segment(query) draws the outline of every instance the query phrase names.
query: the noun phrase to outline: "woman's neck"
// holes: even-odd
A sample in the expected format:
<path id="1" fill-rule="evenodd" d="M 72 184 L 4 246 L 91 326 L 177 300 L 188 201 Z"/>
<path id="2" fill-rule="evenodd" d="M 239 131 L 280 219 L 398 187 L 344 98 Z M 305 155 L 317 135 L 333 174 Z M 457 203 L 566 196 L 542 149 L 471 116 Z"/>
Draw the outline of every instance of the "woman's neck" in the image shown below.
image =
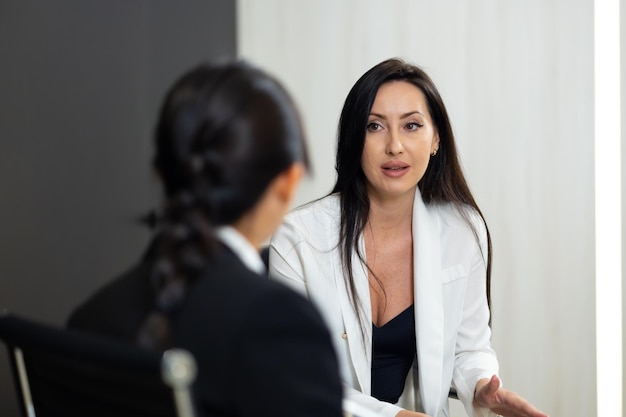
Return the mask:
<path id="1" fill-rule="evenodd" d="M 412 225 L 412 216 L 415 193 L 410 193 L 396 198 L 378 198 L 370 196 L 370 204 L 368 220 L 369 227 L 377 229 L 392 230 L 405 230 Z"/>

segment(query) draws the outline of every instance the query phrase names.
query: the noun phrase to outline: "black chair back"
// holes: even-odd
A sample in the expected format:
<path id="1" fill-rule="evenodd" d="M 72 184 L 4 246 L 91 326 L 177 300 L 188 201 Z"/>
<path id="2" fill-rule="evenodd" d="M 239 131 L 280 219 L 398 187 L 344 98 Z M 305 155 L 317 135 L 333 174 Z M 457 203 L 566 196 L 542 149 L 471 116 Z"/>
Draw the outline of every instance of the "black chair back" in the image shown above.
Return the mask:
<path id="1" fill-rule="evenodd" d="M 107 417 L 115 416 L 124 417 L 192 417 L 194 413 L 190 392 L 190 388 L 195 378 L 195 361 L 189 352 L 178 350 L 167 351 L 163 354 L 100 337 L 53 327 L 5 313 L 0 318 L 0 338 L 8 348 L 15 383 L 24 417 L 70 417 L 74 416 Z"/>

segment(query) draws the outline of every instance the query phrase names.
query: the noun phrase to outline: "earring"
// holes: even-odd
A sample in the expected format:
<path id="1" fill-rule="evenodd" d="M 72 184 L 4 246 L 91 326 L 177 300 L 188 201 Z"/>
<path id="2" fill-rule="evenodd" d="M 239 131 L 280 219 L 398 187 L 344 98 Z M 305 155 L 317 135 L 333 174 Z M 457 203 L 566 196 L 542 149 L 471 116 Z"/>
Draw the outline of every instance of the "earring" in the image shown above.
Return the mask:
<path id="1" fill-rule="evenodd" d="M 432 150 L 431 156 L 435 156 L 437 154 L 438 150 L 436 147 L 433 151 Z"/>

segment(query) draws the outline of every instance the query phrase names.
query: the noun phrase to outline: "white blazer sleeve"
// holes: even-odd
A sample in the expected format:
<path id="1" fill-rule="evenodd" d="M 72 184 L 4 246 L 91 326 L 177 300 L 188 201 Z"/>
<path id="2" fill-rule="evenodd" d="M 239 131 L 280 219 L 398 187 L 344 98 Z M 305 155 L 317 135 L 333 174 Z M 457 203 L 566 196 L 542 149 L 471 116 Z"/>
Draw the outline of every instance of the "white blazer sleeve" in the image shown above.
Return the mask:
<path id="1" fill-rule="evenodd" d="M 278 233 L 272 238 L 269 248 L 269 267 L 268 272 L 271 279 L 281 282 L 309 299 L 307 291 L 305 278 L 303 272 L 303 266 L 299 259 L 299 254 L 296 250 L 296 246 L 300 243 L 294 234 L 289 232 L 283 227 L 282 233 Z"/>
<path id="2" fill-rule="evenodd" d="M 394 417 L 403 409 L 396 405 L 381 401 L 371 396 L 365 394 L 353 388 L 348 386 L 344 383 L 344 398 L 353 402 L 382 417 Z"/>
<path id="3" fill-rule="evenodd" d="M 463 404 L 466 411 L 470 417 L 484 417 L 497 415 L 488 409 L 475 407 L 473 402 L 476 383 L 483 378 L 489 378 L 498 373 L 499 367 L 496 355 L 490 344 L 491 331 L 488 325 L 490 314 L 487 302 L 486 289 L 487 241 L 486 230 L 482 220 L 476 216 L 472 220 L 478 235 L 480 243 L 476 248 L 468 280 L 461 320 L 457 335 L 455 362 L 453 377 L 453 385 L 456 389 L 459 398 Z"/>

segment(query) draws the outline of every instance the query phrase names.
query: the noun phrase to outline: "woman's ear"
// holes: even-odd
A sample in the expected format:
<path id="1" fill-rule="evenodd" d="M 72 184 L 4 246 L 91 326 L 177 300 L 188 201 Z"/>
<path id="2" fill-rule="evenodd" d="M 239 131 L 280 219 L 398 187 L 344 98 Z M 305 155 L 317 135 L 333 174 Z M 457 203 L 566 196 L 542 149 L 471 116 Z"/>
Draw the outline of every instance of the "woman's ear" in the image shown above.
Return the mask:
<path id="1" fill-rule="evenodd" d="M 294 163 L 281 173 L 278 176 L 275 181 L 275 187 L 276 195 L 287 205 L 291 204 L 296 192 L 299 183 L 304 173 L 304 167 L 302 163 L 297 162 Z"/>
<path id="2" fill-rule="evenodd" d="M 438 151 L 440 144 L 439 132 L 435 132 L 435 134 L 433 138 L 433 142 L 432 147 L 433 149 L 437 149 Z"/>
<path id="3" fill-rule="evenodd" d="M 257 248 L 270 237 L 281 223 L 285 214 L 289 209 L 296 192 L 299 182 L 304 172 L 304 166 L 300 163 L 294 163 L 275 177 L 269 185 L 262 197 L 258 201 L 253 209 L 232 224 L 238 230 Z"/>

